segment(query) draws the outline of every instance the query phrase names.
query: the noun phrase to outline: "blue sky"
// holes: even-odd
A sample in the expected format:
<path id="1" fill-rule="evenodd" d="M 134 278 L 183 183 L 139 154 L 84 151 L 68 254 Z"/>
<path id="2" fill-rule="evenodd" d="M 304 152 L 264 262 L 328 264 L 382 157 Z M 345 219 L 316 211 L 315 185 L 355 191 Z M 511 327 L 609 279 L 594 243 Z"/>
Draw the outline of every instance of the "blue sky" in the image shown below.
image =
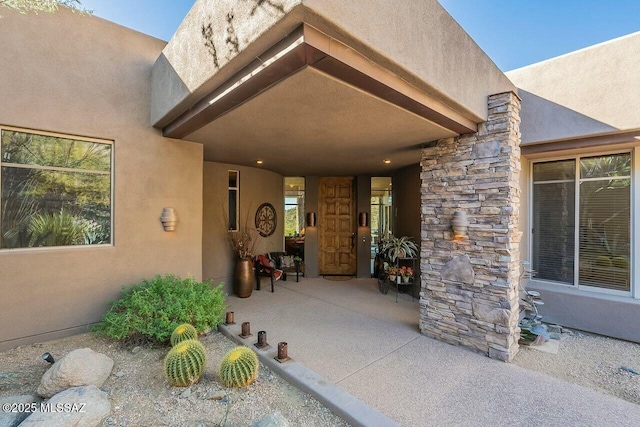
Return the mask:
<path id="1" fill-rule="evenodd" d="M 438 0 L 504 72 L 634 32 L 640 31 L 640 0 Z M 94 10 L 95 15 L 168 41 L 195 1 L 193 0 L 82 0 L 83 7 Z"/>

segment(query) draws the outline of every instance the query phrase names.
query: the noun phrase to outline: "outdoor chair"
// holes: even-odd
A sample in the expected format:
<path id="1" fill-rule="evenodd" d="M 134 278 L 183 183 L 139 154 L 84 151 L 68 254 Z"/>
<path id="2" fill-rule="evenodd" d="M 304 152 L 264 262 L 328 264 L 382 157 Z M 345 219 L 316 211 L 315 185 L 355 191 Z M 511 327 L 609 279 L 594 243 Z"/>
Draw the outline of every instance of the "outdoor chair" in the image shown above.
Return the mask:
<path id="1" fill-rule="evenodd" d="M 301 262 L 297 263 L 293 263 L 291 255 L 287 264 L 285 261 L 285 257 L 287 256 L 285 252 L 270 252 L 269 256 L 272 262 L 276 261 L 275 262 L 276 268 L 283 271 L 282 281 L 287 281 L 287 273 L 296 274 L 296 282 L 299 282 L 299 277 L 302 271 L 303 264 Z"/>
<path id="2" fill-rule="evenodd" d="M 254 264 L 255 269 L 256 285 L 256 290 L 261 290 L 261 285 L 260 283 L 261 277 L 269 277 L 271 282 L 271 292 L 274 292 L 274 283 L 283 276 L 283 271 L 279 269 L 264 255 L 261 254 L 256 257 Z"/>

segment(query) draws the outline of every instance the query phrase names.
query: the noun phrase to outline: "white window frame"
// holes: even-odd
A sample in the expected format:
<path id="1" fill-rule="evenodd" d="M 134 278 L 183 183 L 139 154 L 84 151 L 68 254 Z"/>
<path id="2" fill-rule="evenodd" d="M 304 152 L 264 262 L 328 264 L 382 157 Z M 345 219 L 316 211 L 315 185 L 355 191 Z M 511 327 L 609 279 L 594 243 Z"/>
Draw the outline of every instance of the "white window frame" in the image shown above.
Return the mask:
<path id="1" fill-rule="evenodd" d="M 635 213 L 640 211 L 640 198 L 636 194 L 637 184 L 640 180 L 640 147 L 633 148 L 621 148 L 617 150 L 600 151 L 577 154 L 538 158 L 529 162 L 528 226 L 529 246 L 529 253 L 532 261 L 533 257 L 533 212 L 534 208 L 533 199 L 534 190 L 533 169 L 534 164 L 565 160 L 575 160 L 575 196 L 574 220 L 575 224 L 574 237 L 574 283 L 572 284 L 545 279 L 533 278 L 535 282 L 550 284 L 576 290 L 640 299 L 640 267 L 637 267 L 633 261 L 638 256 L 640 248 L 636 242 L 640 242 L 640 219 L 636 217 Z M 631 245 L 630 252 L 630 291 L 620 291 L 579 284 L 579 247 L 580 182 L 595 179 L 580 179 L 580 160 L 584 158 L 604 156 L 616 154 L 631 154 L 631 172 L 629 176 L 615 177 L 621 179 L 629 178 L 631 182 L 630 189 L 630 213 L 631 217 L 630 228 Z M 537 271 L 537 267 L 532 263 L 532 270 Z"/>
<path id="2" fill-rule="evenodd" d="M 110 248 L 115 246 L 115 222 L 114 218 L 115 208 L 115 145 L 114 140 L 107 140 L 70 134 L 66 134 L 4 125 L 0 124 L 0 137 L 3 130 L 41 135 L 109 145 L 111 146 L 110 155 L 110 169 L 109 173 L 110 179 L 110 242 L 98 244 L 36 247 L 16 248 L 0 248 L 0 254 L 6 254 L 11 253 L 59 250 L 89 250 L 99 248 Z M 46 170 L 52 170 L 76 172 L 93 172 L 88 170 L 78 169 L 64 168 L 35 165 L 18 165 L 17 167 Z M 11 163 L 2 162 L 2 154 L 0 149 L 0 168 L 4 165 L 15 167 Z M 0 203 L 2 196 L 2 191 L 1 172 L 0 175 Z"/>

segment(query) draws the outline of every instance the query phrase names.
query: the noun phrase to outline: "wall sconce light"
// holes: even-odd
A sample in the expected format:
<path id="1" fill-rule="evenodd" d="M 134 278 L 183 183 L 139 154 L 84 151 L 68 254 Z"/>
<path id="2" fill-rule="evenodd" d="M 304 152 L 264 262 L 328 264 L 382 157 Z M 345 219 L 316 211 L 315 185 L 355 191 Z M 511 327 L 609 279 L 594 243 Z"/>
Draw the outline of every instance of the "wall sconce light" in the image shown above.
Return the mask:
<path id="1" fill-rule="evenodd" d="M 312 212 L 310 212 L 306 214 L 306 226 L 309 227 L 316 227 L 316 213 Z"/>
<path id="2" fill-rule="evenodd" d="M 360 212 L 359 215 L 359 226 L 362 227 L 367 227 L 368 225 L 368 213 L 366 212 Z"/>
<path id="3" fill-rule="evenodd" d="M 456 211 L 453 216 L 451 221 L 451 225 L 453 232 L 454 239 L 466 238 L 469 225 L 469 220 L 468 222 L 467 214 L 463 211 Z"/>
<path id="4" fill-rule="evenodd" d="M 165 231 L 175 231 L 176 226 L 178 219 L 174 208 L 168 207 L 170 208 L 164 208 L 162 215 L 160 219 L 163 225 Z"/>

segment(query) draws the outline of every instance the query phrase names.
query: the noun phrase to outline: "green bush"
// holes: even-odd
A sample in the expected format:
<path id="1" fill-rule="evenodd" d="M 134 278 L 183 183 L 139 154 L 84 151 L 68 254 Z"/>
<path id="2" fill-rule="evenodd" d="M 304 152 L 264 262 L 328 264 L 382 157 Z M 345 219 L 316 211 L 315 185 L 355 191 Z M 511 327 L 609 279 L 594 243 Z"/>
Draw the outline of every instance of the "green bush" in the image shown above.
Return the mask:
<path id="1" fill-rule="evenodd" d="M 181 324 L 188 323 L 194 326 L 199 333 L 209 328 L 215 328 L 222 320 L 223 313 L 226 307 L 224 303 L 225 297 L 221 284 L 212 289 L 211 282 L 196 282 L 192 278 L 182 279 L 173 275 L 158 276 L 127 288 L 123 286 L 123 293 L 120 299 L 114 302 L 102 321 L 92 328 L 97 334 L 111 338 L 136 343 L 146 341 L 168 344 L 173 330 Z"/>

